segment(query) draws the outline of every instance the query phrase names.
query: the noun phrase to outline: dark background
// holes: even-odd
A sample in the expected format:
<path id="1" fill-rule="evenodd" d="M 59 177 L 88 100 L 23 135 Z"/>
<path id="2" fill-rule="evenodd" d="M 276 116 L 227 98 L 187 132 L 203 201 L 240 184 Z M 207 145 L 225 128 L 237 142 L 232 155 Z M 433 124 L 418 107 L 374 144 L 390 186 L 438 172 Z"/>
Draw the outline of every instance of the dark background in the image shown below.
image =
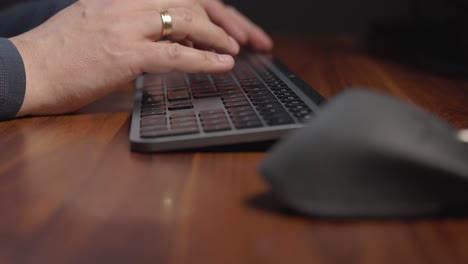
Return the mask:
<path id="1" fill-rule="evenodd" d="M 430 24 L 466 23 L 465 17 L 468 16 L 468 0 L 226 0 L 226 2 L 236 7 L 249 17 L 268 31 L 273 32 L 283 31 L 310 32 L 367 32 L 375 25 L 387 21 L 397 23 L 404 21 L 411 21 L 411 23 Z"/>
<path id="2" fill-rule="evenodd" d="M 234 6 L 270 33 L 285 32 L 302 32 L 320 34 L 347 33 L 356 33 L 367 38 L 370 49 L 386 56 L 417 65 L 421 65 L 441 68 L 450 72 L 460 72 L 468 77 L 468 0 L 224 0 L 228 4 Z M 18 2 L 37 1 L 61 1 L 59 0 L 0 0 L 0 8 Z"/>
<path id="3" fill-rule="evenodd" d="M 301 32 L 305 31 L 320 32 L 361 32 L 366 31 L 373 22 L 384 19 L 394 18 L 407 17 L 409 13 L 408 0 L 280 0 L 229 0 L 228 3 L 236 7 L 249 17 L 268 31 L 294 31 Z"/>
<path id="4" fill-rule="evenodd" d="M 224 0 L 228 4 L 233 5 L 269 32 L 279 32 L 283 31 L 294 32 L 367 32 L 376 24 L 386 21 L 396 22 L 409 20 L 413 23 L 427 24 L 436 23 L 455 23 L 467 25 L 468 9 L 468 0 Z M 0 0 L 0 8 L 19 2 L 36 1 L 52 1 L 50 0 Z"/>
<path id="5" fill-rule="evenodd" d="M 319 34 L 346 33 L 353 33 L 364 37 L 370 51 L 376 54 L 403 63 L 447 74 L 468 77 L 468 0 L 226 0 L 228 4 L 233 5 L 269 32 L 301 32 Z"/>

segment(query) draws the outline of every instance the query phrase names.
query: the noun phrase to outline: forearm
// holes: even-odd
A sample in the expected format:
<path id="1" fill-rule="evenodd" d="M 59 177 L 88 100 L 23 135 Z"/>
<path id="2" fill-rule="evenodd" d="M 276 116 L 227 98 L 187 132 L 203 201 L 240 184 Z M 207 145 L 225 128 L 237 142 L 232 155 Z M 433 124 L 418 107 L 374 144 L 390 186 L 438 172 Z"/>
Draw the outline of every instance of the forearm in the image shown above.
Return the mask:
<path id="1" fill-rule="evenodd" d="M 17 114 L 22 105 L 25 93 L 26 82 L 25 71 L 22 58 L 21 58 L 20 54 L 14 45 L 7 39 L 0 38 L 0 121 L 11 119 Z"/>

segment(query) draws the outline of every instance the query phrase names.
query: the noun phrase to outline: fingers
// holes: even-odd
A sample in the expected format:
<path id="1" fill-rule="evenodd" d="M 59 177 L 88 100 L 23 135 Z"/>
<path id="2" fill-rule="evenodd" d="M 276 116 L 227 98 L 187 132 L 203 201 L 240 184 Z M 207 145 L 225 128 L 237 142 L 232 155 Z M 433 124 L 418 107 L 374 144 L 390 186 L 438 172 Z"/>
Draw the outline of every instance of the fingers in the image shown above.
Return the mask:
<path id="1" fill-rule="evenodd" d="M 198 11 L 184 7 L 167 8 L 172 20 L 172 28 L 171 41 L 184 43 L 186 41 L 192 42 L 196 46 L 228 53 L 234 55 L 239 52 L 239 46 L 235 40 L 231 37 L 221 28 L 211 22 L 207 16 L 202 14 Z M 149 11 L 145 14 L 146 19 L 139 19 L 141 22 L 141 27 L 146 29 L 145 34 L 153 40 L 161 40 L 163 24 L 159 12 Z"/>
<path id="2" fill-rule="evenodd" d="M 231 70 L 234 65 L 234 59 L 229 55 L 223 55 L 212 52 L 200 50 L 184 46 L 177 43 L 159 42 L 153 43 L 146 43 L 143 48 L 143 51 L 140 53 L 142 62 L 138 63 L 143 67 L 142 72 L 156 73 L 178 71 L 192 73 L 201 72 L 214 73 L 223 72 Z"/>
<path id="3" fill-rule="evenodd" d="M 270 37 L 261 29 L 234 8 L 229 6 L 227 8 L 222 2 L 216 1 L 206 1 L 205 7 L 213 22 L 219 25 L 226 30 L 226 32 L 235 38 L 241 45 L 251 45 L 254 49 L 267 51 L 272 49 L 273 43 Z"/>
<path id="4" fill-rule="evenodd" d="M 246 45 L 248 41 L 248 36 L 246 32 L 243 27 L 240 27 L 236 17 L 232 17 L 231 13 L 227 12 L 226 6 L 222 3 L 217 1 L 210 1 L 204 5 L 209 15 L 214 22 L 219 25 L 225 29 L 227 33 L 234 37 L 241 45 Z"/>
<path id="5" fill-rule="evenodd" d="M 248 40 L 248 44 L 251 45 L 255 49 L 268 51 L 272 49 L 273 43 L 270 37 L 259 27 L 242 14 L 236 9 L 234 7 L 228 6 L 227 9 L 230 14 L 232 19 L 238 23 L 240 28 L 242 28 L 247 32 Z M 229 23 L 229 20 L 225 20 L 225 23 Z"/>
<path id="6" fill-rule="evenodd" d="M 171 8 L 169 11 L 173 20 L 173 32 L 171 38 L 172 41 L 188 40 L 194 43 L 195 45 L 204 47 L 207 49 L 213 49 L 226 52 L 234 55 L 239 52 L 239 46 L 236 41 L 229 36 L 225 31 L 206 18 L 188 8 Z"/>

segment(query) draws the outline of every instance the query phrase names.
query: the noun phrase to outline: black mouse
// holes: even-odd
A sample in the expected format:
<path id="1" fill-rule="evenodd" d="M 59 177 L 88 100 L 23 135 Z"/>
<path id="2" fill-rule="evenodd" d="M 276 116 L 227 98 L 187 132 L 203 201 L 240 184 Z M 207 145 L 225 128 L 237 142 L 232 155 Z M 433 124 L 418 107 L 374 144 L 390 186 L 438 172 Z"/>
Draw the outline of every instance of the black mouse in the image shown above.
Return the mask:
<path id="1" fill-rule="evenodd" d="M 432 216 L 464 212 L 468 212 L 468 145 L 457 138 L 457 130 L 430 114 L 387 95 L 359 89 L 344 92 L 327 103 L 305 127 L 288 135 L 274 146 L 261 166 L 261 173 L 271 185 L 273 193 L 288 207 L 303 214 L 326 217 L 386 217 L 415 216 Z"/>

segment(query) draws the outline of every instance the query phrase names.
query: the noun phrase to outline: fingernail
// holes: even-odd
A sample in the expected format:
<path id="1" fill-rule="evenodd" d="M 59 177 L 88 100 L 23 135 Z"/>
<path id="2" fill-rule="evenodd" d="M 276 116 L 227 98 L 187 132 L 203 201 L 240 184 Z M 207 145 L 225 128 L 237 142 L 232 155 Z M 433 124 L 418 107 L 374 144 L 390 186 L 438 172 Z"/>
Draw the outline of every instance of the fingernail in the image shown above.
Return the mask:
<path id="1" fill-rule="evenodd" d="M 229 63 L 232 62 L 233 58 L 229 55 L 224 55 L 218 54 L 217 57 L 218 55 L 218 60 L 221 62 L 225 63 Z"/>

